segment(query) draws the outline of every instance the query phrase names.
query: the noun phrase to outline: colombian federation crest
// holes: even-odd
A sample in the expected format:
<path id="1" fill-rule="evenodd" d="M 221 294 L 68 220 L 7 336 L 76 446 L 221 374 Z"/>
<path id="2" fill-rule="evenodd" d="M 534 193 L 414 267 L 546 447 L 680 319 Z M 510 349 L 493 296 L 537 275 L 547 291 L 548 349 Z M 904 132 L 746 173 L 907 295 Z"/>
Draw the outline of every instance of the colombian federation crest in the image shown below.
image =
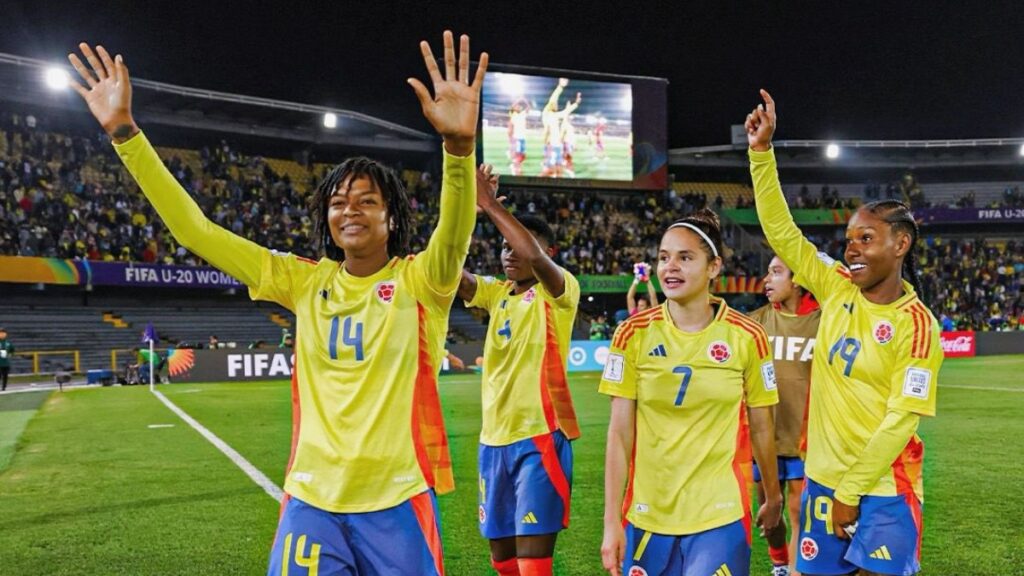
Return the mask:
<path id="1" fill-rule="evenodd" d="M 892 340 L 894 336 L 894 327 L 889 321 L 879 321 L 874 327 L 873 334 L 875 341 L 882 345 L 886 344 Z"/>
<path id="2" fill-rule="evenodd" d="M 536 292 L 535 288 L 531 287 L 523 296 L 523 302 L 528 304 L 532 302 L 536 297 Z"/>
<path id="3" fill-rule="evenodd" d="M 479 521 L 482 524 L 486 522 L 486 512 L 483 505 L 479 505 L 478 509 Z"/>
<path id="4" fill-rule="evenodd" d="M 628 570 L 627 576 L 648 576 L 648 572 L 645 569 L 638 565 L 634 565 Z"/>
<path id="5" fill-rule="evenodd" d="M 392 302 L 395 290 L 395 283 L 390 281 L 379 283 L 376 287 L 376 295 L 379 301 L 386 304 L 390 304 Z"/>
<path id="6" fill-rule="evenodd" d="M 721 364 L 727 361 L 731 358 L 731 350 L 728 344 L 723 341 L 714 341 L 708 348 L 707 353 L 709 358 L 713 361 Z"/>
<path id="7" fill-rule="evenodd" d="M 814 559 L 818 555 L 819 549 L 818 545 L 815 540 L 809 537 L 804 537 L 800 543 L 800 553 L 802 558 L 809 561 Z"/>

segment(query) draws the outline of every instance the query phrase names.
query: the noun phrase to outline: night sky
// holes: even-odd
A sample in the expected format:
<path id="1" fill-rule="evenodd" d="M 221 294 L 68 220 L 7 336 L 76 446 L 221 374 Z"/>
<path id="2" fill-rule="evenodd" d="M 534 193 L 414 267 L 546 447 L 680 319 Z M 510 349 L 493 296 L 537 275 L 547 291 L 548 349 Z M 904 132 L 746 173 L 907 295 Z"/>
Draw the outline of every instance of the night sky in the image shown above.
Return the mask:
<path id="1" fill-rule="evenodd" d="M 779 102 L 780 138 L 881 139 L 1024 137 L 1024 7 L 1012 2 L 681 2 L 682 7 L 668 8 L 669 2 L 385 2 L 319 2 L 316 10 L 302 2 L 252 3 L 138 1 L 98 3 L 39 1 L 0 3 L 0 52 L 60 61 L 81 40 L 100 43 L 124 56 L 134 75 L 152 80 L 353 109 L 428 130 L 405 78 L 414 74 L 426 79 L 416 43 L 425 37 L 437 46 L 444 28 L 472 35 L 474 54 L 489 50 L 492 62 L 662 77 L 669 79 L 670 147 L 728 144 L 730 123 L 738 123 L 757 101 L 757 88 L 766 86 Z"/>

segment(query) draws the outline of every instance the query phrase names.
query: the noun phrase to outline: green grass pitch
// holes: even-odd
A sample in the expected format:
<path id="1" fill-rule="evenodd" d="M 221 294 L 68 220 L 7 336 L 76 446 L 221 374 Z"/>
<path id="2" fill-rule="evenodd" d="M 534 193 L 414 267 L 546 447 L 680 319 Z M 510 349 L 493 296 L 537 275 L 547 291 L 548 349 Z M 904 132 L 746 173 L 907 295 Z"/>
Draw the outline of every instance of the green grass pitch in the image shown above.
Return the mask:
<path id="1" fill-rule="evenodd" d="M 606 159 L 602 160 L 597 157 L 587 135 L 581 131 L 576 137 L 576 146 L 574 154 L 575 177 L 585 179 L 633 181 L 633 162 L 628 141 L 625 137 L 604 137 Z M 484 162 L 494 165 L 497 173 L 504 175 L 511 175 L 510 161 L 507 153 L 509 149 L 507 128 L 503 127 L 487 126 L 483 131 L 483 142 Z M 540 131 L 530 130 L 526 142 L 526 159 L 523 165 L 522 176 L 540 176 L 544 159 L 544 147 Z"/>
<path id="2" fill-rule="evenodd" d="M 0 573 L 74 575 L 264 574 L 279 506 L 211 445 L 168 410 L 143 387 L 116 387 L 0 396 Z M 1018 443 L 1024 435 L 1024 355 L 947 361 L 940 376 L 939 417 L 924 420 L 921 432 L 927 446 L 925 469 L 926 494 L 923 575 L 1024 575 L 1024 535 L 1019 518 L 1024 509 L 1024 468 Z M 286 382 L 163 386 L 159 389 L 280 485 L 290 445 L 289 389 Z M 440 498 L 447 572 L 455 576 L 489 574 L 487 544 L 478 534 L 476 503 L 476 455 L 479 424 L 479 376 L 454 376 L 441 378 L 442 397 L 448 425 L 457 485 L 456 493 Z M 604 440 L 609 401 L 596 393 L 597 375 L 574 375 L 571 379 L 584 436 L 574 444 L 576 461 L 571 528 L 560 536 L 555 561 L 556 574 L 600 575 L 599 549 L 602 533 Z M 753 574 L 768 574 L 764 541 L 755 537 Z M 163 428 L 148 428 L 154 424 L 174 424 Z"/>

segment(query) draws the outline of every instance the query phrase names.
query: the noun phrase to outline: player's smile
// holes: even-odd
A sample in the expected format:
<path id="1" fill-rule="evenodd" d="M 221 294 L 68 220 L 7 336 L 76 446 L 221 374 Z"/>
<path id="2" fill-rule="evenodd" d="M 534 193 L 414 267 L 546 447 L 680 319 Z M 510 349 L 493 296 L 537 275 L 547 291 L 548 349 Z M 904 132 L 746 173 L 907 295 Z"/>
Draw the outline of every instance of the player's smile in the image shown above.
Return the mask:
<path id="1" fill-rule="evenodd" d="M 858 210 L 849 221 L 846 236 L 846 247 L 844 255 L 853 283 L 863 289 L 871 288 L 891 275 L 897 273 L 898 261 L 891 255 L 895 248 L 896 237 L 892 232 L 890 224 L 865 210 Z"/>
<path id="2" fill-rule="evenodd" d="M 388 231 L 388 212 L 381 192 L 375 182 L 367 176 L 359 176 L 342 182 L 328 201 L 328 216 L 332 237 L 335 243 L 345 251 L 370 249 L 387 245 Z"/>

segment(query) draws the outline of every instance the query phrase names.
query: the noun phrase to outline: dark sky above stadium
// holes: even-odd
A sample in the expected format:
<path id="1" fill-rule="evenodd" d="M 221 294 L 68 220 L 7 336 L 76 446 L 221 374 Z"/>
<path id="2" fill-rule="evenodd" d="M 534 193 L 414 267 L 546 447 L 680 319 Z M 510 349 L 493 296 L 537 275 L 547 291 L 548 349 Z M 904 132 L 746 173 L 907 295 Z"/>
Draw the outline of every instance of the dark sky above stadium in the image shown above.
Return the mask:
<path id="1" fill-rule="evenodd" d="M 741 122 L 762 85 L 772 91 L 780 106 L 780 138 L 914 138 L 1024 137 L 1024 9 L 1012 2 L 653 2 L 416 2 L 364 1 L 248 3 L 143 1 L 121 2 L 8 1 L 0 3 L 0 51 L 57 61 L 80 40 L 97 42 L 122 53 L 136 76 L 180 84 L 348 108 L 426 129 L 412 92 L 403 80 L 410 75 L 424 76 L 416 42 L 423 37 L 437 43 L 444 28 L 472 35 L 474 54 L 486 48 L 494 62 L 669 78 L 670 147 L 727 144 L 730 124 Z"/>

